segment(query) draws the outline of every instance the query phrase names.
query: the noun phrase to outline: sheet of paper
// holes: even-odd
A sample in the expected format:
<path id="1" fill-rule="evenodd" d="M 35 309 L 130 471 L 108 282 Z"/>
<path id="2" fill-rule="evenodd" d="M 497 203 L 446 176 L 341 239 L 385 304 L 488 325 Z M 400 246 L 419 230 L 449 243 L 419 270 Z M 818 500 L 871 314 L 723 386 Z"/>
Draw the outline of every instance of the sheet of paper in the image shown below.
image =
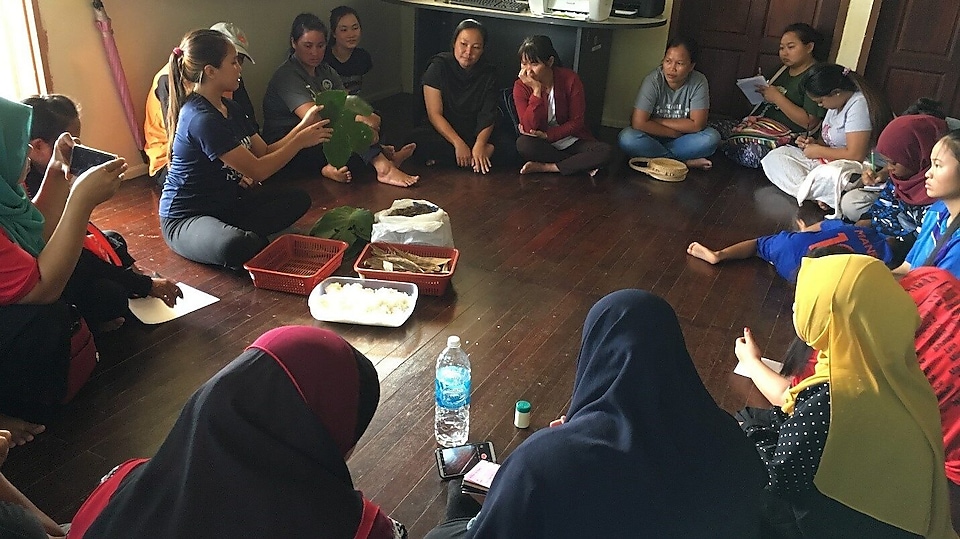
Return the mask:
<path id="1" fill-rule="evenodd" d="M 763 102 L 763 96 L 756 90 L 760 87 L 766 86 L 768 84 L 765 78 L 761 74 L 753 77 L 737 80 L 737 85 L 749 101 L 751 105 L 756 105 Z"/>
<path id="2" fill-rule="evenodd" d="M 766 358 L 761 358 L 761 361 L 775 372 L 779 373 L 781 371 L 783 364 L 779 362 Z M 738 362 L 737 366 L 734 371 L 734 373 L 746 377 L 747 375 L 745 371 L 742 367 L 742 363 Z"/>
<path id="3" fill-rule="evenodd" d="M 134 299 L 129 299 L 129 307 L 132 313 L 142 322 L 146 324 L 159 324 L 182 316 L 217 302 L 220 299 L 182 283 L 178 283 L 178 286 L 183 293 L 184 298 L 179 298 L 174 308 L 170 308 L 159 299 L 151 297 Z"/>

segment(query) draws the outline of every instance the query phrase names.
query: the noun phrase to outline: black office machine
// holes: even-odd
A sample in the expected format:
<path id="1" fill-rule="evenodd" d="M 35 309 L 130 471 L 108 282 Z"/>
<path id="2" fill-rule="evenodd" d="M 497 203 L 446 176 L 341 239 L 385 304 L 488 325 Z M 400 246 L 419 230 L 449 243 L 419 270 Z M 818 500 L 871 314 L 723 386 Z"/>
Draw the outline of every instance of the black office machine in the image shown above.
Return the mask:
<path id="1" fill-rule="evenodd" d="M 665 6 L 665 0 L 615 0 L 613 4 L 613 15 L 621 17 L 638 17 L 651 18 L 658 17 L 663 13 Z"/>

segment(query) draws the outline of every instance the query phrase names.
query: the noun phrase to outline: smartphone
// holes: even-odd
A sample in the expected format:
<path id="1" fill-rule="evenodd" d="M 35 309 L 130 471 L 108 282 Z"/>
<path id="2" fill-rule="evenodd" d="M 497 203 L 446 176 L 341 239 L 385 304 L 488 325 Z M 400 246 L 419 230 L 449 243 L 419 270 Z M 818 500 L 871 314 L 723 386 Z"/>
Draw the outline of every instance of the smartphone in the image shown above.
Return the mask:
<path id="1" fill-rule="evenodd" d="M 70 161 L 70 173 L 75 176 L 79 175 L 93 167 L 113 160 L 119 157 L 116 155 L 79 144 L 74 145 Z"/>
<path id="2" fill-rule="evenodd" d="M 436 457 L 439 475 L 443 480 L 464 476 L 479 460 L 488 460 L 492 462 L 496 462 L 495 450 L 491 441 L 446 448 L 437 448 Z"/>

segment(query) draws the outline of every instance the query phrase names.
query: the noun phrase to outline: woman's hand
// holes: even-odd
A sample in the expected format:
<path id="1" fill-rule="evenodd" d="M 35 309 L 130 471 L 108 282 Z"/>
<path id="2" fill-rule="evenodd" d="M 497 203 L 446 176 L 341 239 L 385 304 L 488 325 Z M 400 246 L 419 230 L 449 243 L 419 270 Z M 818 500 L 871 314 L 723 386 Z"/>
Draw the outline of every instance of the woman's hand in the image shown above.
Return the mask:
<path id="1" fill-rule="evenodd" d="M 333 133 L 333 128 L 327 127 L 330 119 L 324 119 L 306 126 L 297 133 L 295 140 L 301 149 L 329 142 Z"/>
<path id="2" fill-rule="evenodd" d="M 303 115 L 297 129 L 301 129 L 314 124 L 322 120 L 321 111 L 325 108 L 321 105 L 314 105 Z"/>
<path id="3" fill-rule="evenodd" d="M 78 143 L 78 139 L 74 139 L 68 132 L 64 132 L 58 138 L 54 145 L 50 160 L 47 165 L 47 175 L 53 173 L 66 179 L 70 178 L 70 168 L 73 146 Z"/>
<path id="4" fill-rule="evenodd" d="M 372 114 L 367 116 L 361 115 L 356 115 L 355 120 L 357 122 L 365 124 L 370 127 L 373 132 L 373 139 L 371 143 L 372 144 L 379 142 L 379 138 L 381 121 L 379 116 L 375 114 Z"/>
<path id="5" fill-rule="evenodd" d="M 766 102 L 776 105 L 785 98 L 783 91 L 781 91 L 781 87 L 776 86 L 766 85 L 767 86 L 758 87 L 757 92 L 761 94 Z"/>
<path id="6" fill-rule="evenodd" d="M 112 197 L 118 189 L 123 178 L 123 173 L 127 170 L 128 166 L 123 158 L 118 158 L 89 169 L 74 180 L 68 201 L 75 200 L 79 203 L 84 205 L 85 209 L 92 211 L 96 206 Z"/>
<path id="7" fill-rule="evenodd" d="M 528 136 L 539 138 L 547 140 L 547 134 L 543 131 L 532 129 L 528 131 L 523 128 L 522 124 L 518 124 L 518 128 L 519 132 L 523 135 Z"/>
<path id="8" fill-rule="evenodd" d="M 521 68 L 518 77 L 521 82 L 532 90 L 534 95 L 540 96 L 541 92 L 541 84 L 537 79 L 533 78 L 529 71 Z"/>
<path id="9" fill-rule="evenodd" d="M 459 142 L 454 144 L 455 153 L 457 165 L 460 167 L 466 167 L 471 166 L 473 157 L 471 148 L 461 139 Z"/>
<path id="10" fill-rule="evenodd" d="M 471 158 L 474 172 L 485 174 L 489 172 L 491 168 L 490 158 L 486 154 L 486 144 L 483 144 L 478 141 L 472 148 L 472 154 Z"/>
<path id="11" fill-rule="evenodd" d="M 737 339 L 735 343 L 735 354 L 739 361 L 747 368 L 750 373 L 757 364 L 762 365 L 760 349 L 756 344 L 751 330 L 745 326 L 743 336 Z"/>
<path id="12" fill-rule="evenodd" d="M 154 277 L 152 281 L 151 289 L 148 295 L 160 299 L 169 307 L 174 307 L 178 298 L 182 298 L 183 294 L 176 282 L 170 279 L 159 277 Z"/>
<path id="13" fill-rule="evenodd" d="M 866 186 L 872 186 L 884 183 L 887 181 L 887 171 L 886 166 L 878 171 L 873 171 L 870 167 L 865 167 L 861 176 L 862 183 Z"/>
<path id="14" fill-rule="evenodd" d="M 12 432 L 5 430 L 0 430 L 0 466 L 2 466 L 5 461 L 9 451 L 9 449 L 12 444 Z"/>
<path id="15" fill-rule="evenodd" d="M 810 159 L 817 159 L 823 156 L 822 151 L 825 148 L 819 144 L 815 142 L 809 142 L 801 147 L 805 156 Z"/>

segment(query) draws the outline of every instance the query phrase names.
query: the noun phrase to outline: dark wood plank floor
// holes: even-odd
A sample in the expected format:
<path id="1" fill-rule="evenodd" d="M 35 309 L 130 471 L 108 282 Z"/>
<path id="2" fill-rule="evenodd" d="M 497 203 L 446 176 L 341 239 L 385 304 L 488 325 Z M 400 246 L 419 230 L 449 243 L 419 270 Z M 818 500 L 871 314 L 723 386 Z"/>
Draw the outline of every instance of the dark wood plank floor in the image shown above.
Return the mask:
<path id="1" fill-rule="evenodd" d="M 686 182 L 671 185 L 650 180 L 628 169 L 622 159 L 593 183 L 586 176 L 563 178 L 552 175 L 521 176 L 511 169 L 481 176 L 465 171 L 409 168 L 423 174 L 419 187 L 409 190 L 380 185 L 369 170 L 347 185 L 319 179 L 286 180 L 310 191 L 315 205 L 296 226 L 306 229 L 328 209 L 344 204 L 380 210 L 396 199 L 411 196 L 430 200 L 449 211 L 461 259 L 450 289 L 444 297 L 422 296 L 410 321 L 396 329 L 329 324 L 376 364 L 382 383 L 380 408 L 349 463 L 356 485 L 411 530 L 411 537 L 422 537 L 442 516 L 444 498 L 433 460 L 433 367 L 448 335 L 460 334 L 472 359 L 473 377 L 471 440 L 491 439 L 504 457 L 531 433 L 564 412 L 569 401 L 583 318 L 593 303 L 605 294 L 621 288 L 646 288 L 666 298 L 679 313 L 691 355 L 712 396 L 727 410 L 764 402 L 747 379 L 734 375 L 733 341 L 748 324 L 770 357 L 779 356 L 791 337 L 792 287 L 757 259 L 715 267 L 687 256 L 684 249 L 692 239 L 717 247 L 750 237 L 772 233 L 788 225 L 795 207 L 756 171 L 738 169 L 718 155 L 712 172 L 693 171 Z M 152 327 L 131 323 L 98 341 L 102 360 L 94 379 L 35 442 L 13 450 L 3 472 L 56 520 L 67 522 L 102 475 L 125 458 L 151 455 L 166 435 L 188 395 L 264 331 L 283 324 L 328 325 L 311 319 L 304 297 L 253 288 L 248 276 L 187 262 L 169 251 L 158 234 L 155 191 L 146 177 L 126 182 L 116 197 L 97 210 L 93 219 L 103 228 L 123 232 L 140 264 L 220 297 L 220 302 L 172 322 Z M 385 124 L 402 133 L 409 97 L 400 96 L 381 103 Z M 521 397 L 533 403 L 531 428 L 522 432 L 512 426 L 513 403 Z M 616 132 L 607 130 L 602 137 L 614 141 Z M 346 264 L 337 274 L 351 274 Z"/>

